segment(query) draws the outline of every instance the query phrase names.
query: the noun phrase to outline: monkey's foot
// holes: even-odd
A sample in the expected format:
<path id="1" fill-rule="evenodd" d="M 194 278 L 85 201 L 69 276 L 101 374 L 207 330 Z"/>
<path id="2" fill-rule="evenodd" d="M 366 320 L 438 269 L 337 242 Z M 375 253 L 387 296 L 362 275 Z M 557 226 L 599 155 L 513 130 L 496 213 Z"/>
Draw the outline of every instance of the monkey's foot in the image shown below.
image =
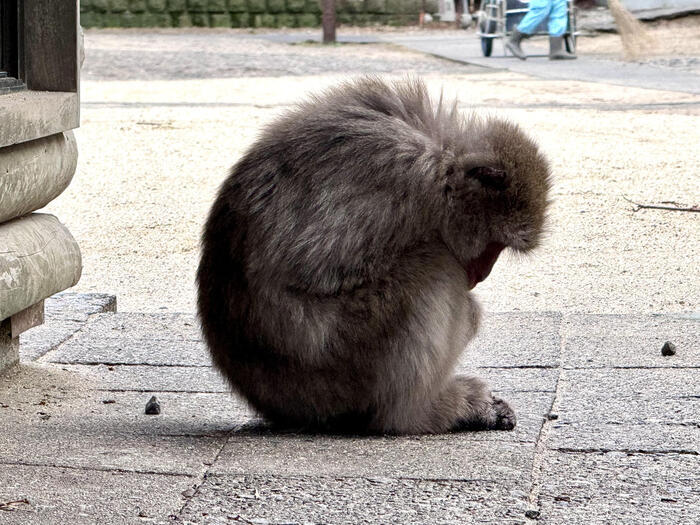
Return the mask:
<path id="1" fill-rule="evenodd" d="M 496 430 L 512 430 L 516 425 L 516 418 L 515 413 L 508 403 L 501 399 L 494 397 L 492 407 L 495 414 L 495 421 L 494 426 L 489 428 Z"/>
<path id="2" fill-rule="evenodd" d="M 516 425 L 516 417 L 514 411 L 507 402 L 499 398 L 494 397 L 486 386 L 481 380 L 473 378 L 465 379 L 460 378 L 463 384 L 468 384 L 472 388 L 466 393 L 467 409 L 458 420 L 455 426 L 455 430 L 512 430 Z"/>

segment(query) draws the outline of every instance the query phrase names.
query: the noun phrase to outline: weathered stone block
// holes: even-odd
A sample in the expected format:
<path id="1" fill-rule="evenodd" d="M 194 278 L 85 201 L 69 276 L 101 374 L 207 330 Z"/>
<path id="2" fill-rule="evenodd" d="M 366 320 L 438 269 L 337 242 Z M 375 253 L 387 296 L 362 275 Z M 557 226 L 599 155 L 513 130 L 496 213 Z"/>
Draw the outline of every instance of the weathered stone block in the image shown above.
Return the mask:
<path id="1" fill-rule="evenodd" d="M 214 13 L 210 15 L 210 27 L 231 27 L 231 16 L 227 13 Z"/>
<path id="2" fill-rule="evenodd" d="M 77 283 L 81 274 L 82 266 L 80 251 L 77 244 L 67 229 L 53 215 L 39 214 L 33 214 L 0 224 L 0 288 L 0 319 L 5 319 L 44 299 Z"/>
<path id="3" fill-rule="evenodd" d="M 227 7 L 227 0 L 209 0 L 208 5 L 208 11 L 211 13 L 222 13 L 226 11 Z"/>
<path id="4" fill-rule="evenodd" d="M 267 0 L 267 13 L 281 13 L 285 11 L 285 0 Z"/>
<path id="5" fill-rule="evenodd" d="M 12 338 L 11 334 L 11 324 L 9 319 L 0 321 L 0 373 L 1 373 L 19 362 L 19 337 Z"/>
<path id="6" fill-rule="evenodd" d="M 186 0 L 168 0 L 168 11 L 173 12 L 182 12 L 186 10 L 187 4 Z"/>
<path id="7" fill-rule="evenodd" d="M 316 14 L 309 13 L 305 13 L 297 16 L 297 23 L 299 27 L 314 27 L 319 25 L 319 19 Z"/>
<path id="8" fill-rule="evenodd" d="M 306 0 L 286 0 L 287 7 L 287 11 L 293 13 L 300 13 L 304 11 L 305 3 Z"/>
<path id="9" fill-rule="evenodd" d="M 208 0 L 187 0 L 187 8 L 190 13 L 197 12 L 207 12 L 208 6 Z"/>
<path id="10" fill-rule="evenodd" d="M 165 11 L 167 7 L 167 0 L 147 0 L 148 11 L 159 13 Z"/>
<path id="11" fill-rule="evenodd" d="M 129 0 L 129 11 L 132 13 L 141 13 L 145 12 L 147 7 L 146 4 L 146 0 Z"/>
<path id="12" fill-rule="evenodd" d="M 276 27 L 284 27 L 288 28 L 295 27 L 296 21 L 294 16 L 287 13 L 284 13 L 276 15 Z"/>
<path id="13" fill-rule="evenodd" d="M 366 0 L 366 9 L 367 13 L 381 14 L 386 13 L 386 0 Z"/>
<path id="14" fill-rule="evenodd" d="M 251 13 L 264 13 L 266 9 L 266 5 L 265 0 L 248 0 L 248 11 Z"/>
<path id="15" fill-rule="evenodd" d="M 320 0 L 306 0 L 305 8 L 305 12 L 308 13 L 314 13 L 319 14 L 322 12 Z"/>
<path id="16" fill-rule="evenodd" d="M 110 11 L 113 13 L 121 13 L 127 11 L 129 7 L 129 0 L 110 0 L 109 5 L 110 3 Z"/>
<path id="17" fill-rule="evenodd" d="M 250 27 L 251 23 L 250 22 L 250 17 L 249 13 L 245 12 L 239 13 L 232 13 L 231 17 L 232 27 L 237 28 L 241 28 Z"/>
<path id="18" fill-rule="evenodd" d="M 76 142 L 73 133 L 69 131 L 40 139 L 26 142 L 0 149 L 0 157 L 4 171 L 0 173 L 2 190 L 0 194 L 0 223 L 27 214 L 44 206 L 61 194 L 71 181 L 76 168 L 78 155 Z"/>
<path id="19" fill-rule="evenodd" d="M 242 13 L 247 11 L 247 4 L 246 0 L 228 0 L 228 10 L 233 13 Z"/>

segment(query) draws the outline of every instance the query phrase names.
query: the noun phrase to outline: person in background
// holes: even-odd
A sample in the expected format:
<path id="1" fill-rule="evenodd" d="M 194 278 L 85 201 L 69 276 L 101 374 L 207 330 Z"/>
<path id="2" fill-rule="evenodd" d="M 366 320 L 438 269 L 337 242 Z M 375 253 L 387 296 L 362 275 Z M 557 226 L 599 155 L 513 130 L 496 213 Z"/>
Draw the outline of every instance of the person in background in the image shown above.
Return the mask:
<path id="1" fill-rule="evenodd" d="M 564 33 L 566 32 L 568 19 L 567 12 L 567 0 L 530 0 L 528 12 L 518 25 L 513 31 L 511 36 L 506 42 L 506 47 L 513 55 L 522 60 L 527 58 L 520 46 L 521 41 L 535 32 L 537 27 L 545 18 L 549 17 L 548 26 L 550 48 L 549 55 L 549 60 L 570 59 L 576 59 L 575 55 L 567 52 L 564 46 Z"/>

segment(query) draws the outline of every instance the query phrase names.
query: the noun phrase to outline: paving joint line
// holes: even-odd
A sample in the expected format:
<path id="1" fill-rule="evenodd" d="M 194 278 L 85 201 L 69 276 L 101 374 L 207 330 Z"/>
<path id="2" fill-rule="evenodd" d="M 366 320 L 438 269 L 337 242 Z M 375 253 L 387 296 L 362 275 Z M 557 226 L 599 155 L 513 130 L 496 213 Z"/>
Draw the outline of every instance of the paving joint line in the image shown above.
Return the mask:
<path id="1" fill-rule="evenodd" d="M 47 463 L 20 461 L 12 461 L 0 460 L 0 465 L 33 467 L 40 468 L 52 468 L 73 470 L 86 471 L 110 472 L 130 474 L 157 475 L 161 476 L 184 477 L 192 478 L 196 475 L 187 473 L 177 472 L 150 471 L 144 470 L 103 467 L 76 465 L 67 465 L 52 463 Z"/>
<path id="2" fill-rule="evenodd" d="M 558 364 L 557 368 L 558 372 L 551 404 L 547 415 L 545 415 L 536 440 L 532 468 L 530 474 L 530 490 L 528 496 L 528 511 L 532 511 L 532 513 L 528 512 L 525 517 L 528 522 L 539 520 L 540 506 L 540 497 L 542 481 L 547 474 L 544 470 L 544 462 L 547 449 L 545 443 L 548 438 L 554 422 L 547 416 L 557 412 L 560 397 L 563 371 L 563 358 L 564 354 L 563 350 L 566 342 L 566 336 L 563 332 L 567 316 L 562 316 L 559 323 L 558 330 L 559 339 L 558 354 Z"/>

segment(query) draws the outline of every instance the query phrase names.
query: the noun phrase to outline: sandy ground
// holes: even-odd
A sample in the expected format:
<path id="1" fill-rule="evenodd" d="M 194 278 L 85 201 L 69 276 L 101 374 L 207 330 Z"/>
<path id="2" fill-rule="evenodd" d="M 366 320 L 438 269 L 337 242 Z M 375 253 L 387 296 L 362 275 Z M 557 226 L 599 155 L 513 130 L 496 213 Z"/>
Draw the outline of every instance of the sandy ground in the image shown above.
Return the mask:
<path id="1" fill-rule="evenodd" d="M 87 31 L 82 90 L 82 126 L 77 132 L 81 155 L 77 175 L 68 190 L 48 207 L 72 230 L 84 253 L 84 273 L 76 290 L 116 293 L 120 311 L 194 311 L 194 274 L 198 258 L 198 238 L 210 204 L 229 167 L 255 139 L 261 128 L 292 102 L 309 93 L 366 70 L 397 77 L 412 72 L 422 75 L 432 90 L 459 95 L 464 111 L 475 110 L 516 120 L 535 137 L 551 160 L 555 181 L 549 229 L 543 248 L 529 258 L 504 257 L 476 293 L 492 311 L 533 310 L 612 313 L 697 311 L 700 294 L 700 214 L 648 210 L 636 211 L 623 197 L 646 203 L 673 201 L 682 205 L 700 205 L 699 96 L 572 81 L 544 81 L 525 76 L 465 66 L 385 45 L 293 46 L 262 41 L 236 31 L 188 32 Z M 590 40 L 602 54 L 609 36 Z"/>

